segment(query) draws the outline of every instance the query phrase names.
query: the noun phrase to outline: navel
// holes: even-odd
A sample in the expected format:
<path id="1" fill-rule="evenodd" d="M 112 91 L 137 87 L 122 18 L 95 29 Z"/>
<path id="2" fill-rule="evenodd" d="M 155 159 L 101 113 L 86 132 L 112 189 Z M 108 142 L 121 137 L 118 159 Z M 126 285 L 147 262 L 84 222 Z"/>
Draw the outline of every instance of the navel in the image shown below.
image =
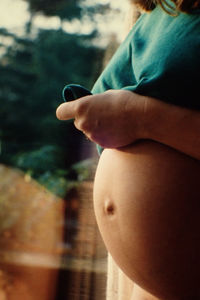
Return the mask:
<path id="1" fill-rule="evenodd" d="M 108 199 L 107 197 L 104 203 L 104 213 L 107 215 L 111 216 L 115 215 L 116 211 L 116 208 L 114 202 L 111 198 L 108 197 Z"/>

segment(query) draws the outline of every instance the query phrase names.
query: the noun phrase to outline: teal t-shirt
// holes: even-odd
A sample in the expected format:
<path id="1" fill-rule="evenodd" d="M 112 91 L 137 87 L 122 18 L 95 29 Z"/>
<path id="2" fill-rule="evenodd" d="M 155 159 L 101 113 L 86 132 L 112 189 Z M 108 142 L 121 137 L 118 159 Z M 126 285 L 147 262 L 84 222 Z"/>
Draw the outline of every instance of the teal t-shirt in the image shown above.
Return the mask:
<path id="1" fill-rule="evenodd" d="M 180 13 L 176 16 L 172 16 L 168 14 L 158 5 L 152 12 L 142 14 L 124 41 L 120 46 L 93 87 L 92 94 L 101 93 L 109 89 L 127 89 L 146 96 L 154 97 L 163 101 L 195 109 L 200 109 L 200 14 L 199 10 L 191 14 Z"/>

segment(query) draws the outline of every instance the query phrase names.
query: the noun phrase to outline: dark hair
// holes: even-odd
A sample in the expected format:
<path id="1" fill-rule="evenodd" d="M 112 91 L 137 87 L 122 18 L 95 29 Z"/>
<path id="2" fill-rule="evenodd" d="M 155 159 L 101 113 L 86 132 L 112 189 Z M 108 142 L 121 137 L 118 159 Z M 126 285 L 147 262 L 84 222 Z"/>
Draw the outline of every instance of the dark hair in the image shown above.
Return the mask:
<path id="1" fill-rule="evenodd" d="M 176 11 L 181 11 L 186 13 L 190 13 L 190 12 L 195 10 L 196 9 L 200 9 L 200 0 L 171 0 L 171 4 L 168 0 L 130 0 L 131 2 L 132 3 L 138 6 L 146 11 L 150 11 L 154 9 L 157 5 L 160 5 L 167 13 L 172 14 L 178 12 Z"/>

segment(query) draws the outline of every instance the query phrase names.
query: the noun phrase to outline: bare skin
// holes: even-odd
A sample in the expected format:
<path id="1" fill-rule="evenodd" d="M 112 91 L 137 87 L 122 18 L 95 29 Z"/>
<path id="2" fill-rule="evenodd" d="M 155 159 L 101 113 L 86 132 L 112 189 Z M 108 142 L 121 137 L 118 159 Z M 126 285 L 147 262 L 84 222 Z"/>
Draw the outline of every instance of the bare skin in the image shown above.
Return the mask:
<path id="1" fill-rule="evenodd" d="M 135 283 L 134 286 L 132 296 L 130 300 L 159 300 L 159 299 L 146 291 L 137 285 Z"/>
<path id="2" fill-rule="evenodd" d="M 200 181 L 199 175 L 200 169 L 200 164 L 195 160 L 158 143 L 143 141 L 120 150 L 107 149 L 103 151 L 97 169 L 94 186 L 94 208 L 99 228 L 107 248 L 118 265 L 130 279 L 148 292 L 161 299 L 171 300 L 194 299 L 200 299 L 199 278 L 200 258 L 199 254 L 200 242 L 200 226 L 199 213 L 200 205 L 199 201 L 200 195 L 199 187 Z"/>
<path id="3" fill-rule="evenodd" d="M 135 289 L 131 300 L 148 300 L 163 299 L 169 300 L 200 299 L 199 280 L 198 272 L 200 265 L 199 249 L 200 245 L 200 239 L 198 215 L 200 194 L 199 190 L 200 178 L 199 180 L 200 165 L 198 161 L 200 157 L 200 116 L 198 112 L 170 105 L 157 100 L 145 97 L 126 91 L 110 91 L 94 96 L 85 97 L 79 100 L 61 105 L 57 111 L 58 118 L 63 119 L 75 118 L 75 127 L 81 130 L 92 140 L 106 148 L 103 152 L 97 170 L 94 187 L 94 206 L 98 224 L 107 248 L 119 266 L 129 278 L 138 284 Z"/>
<path id="4" fill-rule="evenodd" d="M 90 139 L 96 143 L 106 148 L 119 148 L 131 144 L 139 139 L 150 139 L 162 143 L 199 160 L 200 156 L 200 112 L 175 106 L 155 99 L 139 95 L 129 91 L 123 90 L 111 90 L 104 93 L 96 95 L 84 97 L 75 101 L 61 104 L 57 110 L 57 117 L 61 120 L 75 119 L 75 126 L 80 130 Z"/>

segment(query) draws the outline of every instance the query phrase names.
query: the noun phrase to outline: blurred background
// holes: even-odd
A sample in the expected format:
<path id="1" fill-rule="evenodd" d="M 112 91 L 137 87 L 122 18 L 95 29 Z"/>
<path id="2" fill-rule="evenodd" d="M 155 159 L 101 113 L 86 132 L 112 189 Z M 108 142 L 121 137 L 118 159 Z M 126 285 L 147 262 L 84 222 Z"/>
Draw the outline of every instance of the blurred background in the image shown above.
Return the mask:
<path id="1" fill-rule="evenodd" d="M 128 4 L 120 1 L 69 0 L 1 0 L 0 7 L 0 170 L 0 300 L 79 300 L 105 300 L 106 278 L 106 252 L 96 225 L 92 204 L 92 188 L 95 169 L 98 162 L 98 156 L 94 145 L 75 129 L 72 121 L 62 122 L 56 119 L 55 110 L 62 101 L 62 90 L 65 85 L 71 83 L 80 84 L 90 89 L 124 36 L 123 18 Z"/>

